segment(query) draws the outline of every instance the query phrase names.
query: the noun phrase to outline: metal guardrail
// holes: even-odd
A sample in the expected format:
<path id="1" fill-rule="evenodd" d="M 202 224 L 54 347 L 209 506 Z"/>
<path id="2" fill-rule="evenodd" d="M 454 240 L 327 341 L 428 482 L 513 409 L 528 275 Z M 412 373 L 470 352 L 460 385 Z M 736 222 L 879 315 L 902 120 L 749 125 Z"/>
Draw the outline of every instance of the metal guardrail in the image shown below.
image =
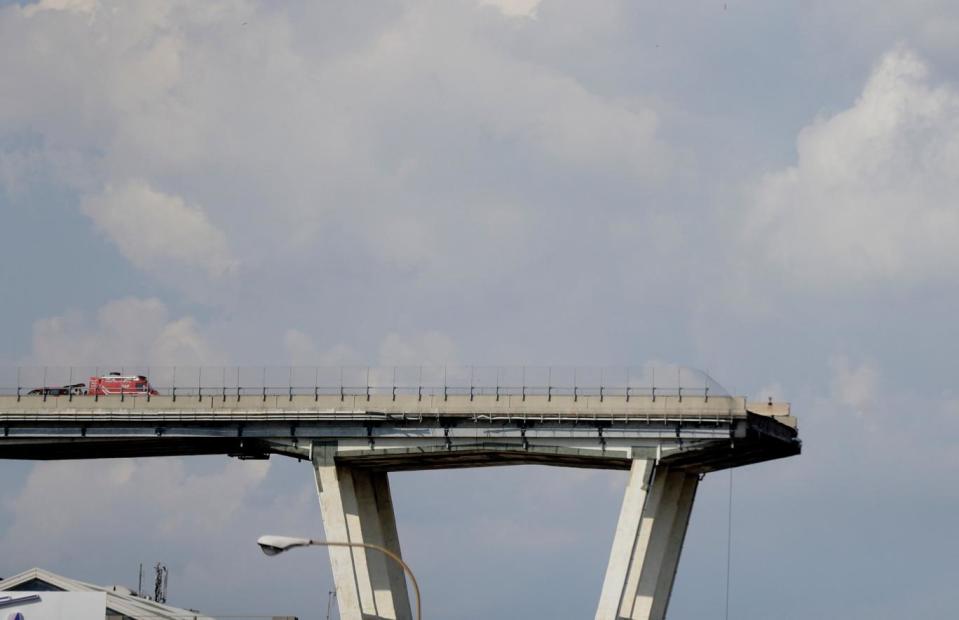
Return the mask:
<path id="1" fill-rule="evenodd" d="M 90 378 L 117 372 L 123 375 L 143 375 L 160 395 L 185 398 L 222 397 L 315 396 L 360 397 L 414 395 L 421 397 L 478 396 L 545 396 L 550 400 L 553 396 L 580 397 L 644 397 L 673 396 L 708 399 L 712 396 L 729 396 L 725 389 L 704 372 L 680 366 L 647 365 L 642 367 L 491 366 L 428 366 L 244 367 L 140 366 L 0 367 L 0 395 L 15 395 L 21 398 L 45 398 L 53 396 L 45 389 L 88 383 Z M 28 393 L 40 389 L 39 395 Z"/>

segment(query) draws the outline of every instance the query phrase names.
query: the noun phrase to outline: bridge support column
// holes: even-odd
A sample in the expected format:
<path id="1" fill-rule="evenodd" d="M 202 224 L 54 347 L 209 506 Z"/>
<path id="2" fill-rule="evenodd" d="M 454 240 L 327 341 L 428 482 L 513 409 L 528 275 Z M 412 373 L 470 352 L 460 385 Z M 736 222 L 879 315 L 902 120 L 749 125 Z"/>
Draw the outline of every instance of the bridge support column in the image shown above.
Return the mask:
<path id="1" fill-rule="evenodd" d="M 652 460 L 636 459 L 633 463 L 616 531 L 595 620 L 664 620 L 699 480 L 697 475 L 655 466 Z"/>
<path id="2" fill-rule="evenodd" d="M 400 550 L 387 473 L 356 469 L 336 465 L 331 457 L 336 448 L 327 448 L 326 453 L 321 449 L 315 450 L 313 461 L 326 540 L 381 545 L 400 556 Z M 412 616 L 404 572 L 395 561 L 375 550 L 359 548 L 328 547 L 340 613 L 342 620 L 411 620 Z"/>

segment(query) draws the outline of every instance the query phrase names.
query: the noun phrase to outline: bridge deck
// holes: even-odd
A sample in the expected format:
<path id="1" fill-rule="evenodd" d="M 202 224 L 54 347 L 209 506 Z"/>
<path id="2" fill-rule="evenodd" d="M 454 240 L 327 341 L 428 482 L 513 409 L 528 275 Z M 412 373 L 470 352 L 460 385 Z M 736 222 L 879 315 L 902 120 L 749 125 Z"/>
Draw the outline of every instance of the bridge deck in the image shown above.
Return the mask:
<path id="1" fill-rule="evenodd" d="M 798 454 L 801 445 L 788 405 L 750 404 L 740 397 L 585 395 L 463 395 L 268 394 L 253 396 L 224 393 L 216 395 L 74 397 L 0 396 L 0 458 L 29 459 L 95 458 L 197 454 L 228 454 L 244 458 L 263 458 L 273 453 L 309 459 L 314 445 L 335 445 L 336 460 L 383 471 L 525 463 L 627 469 L 631 459 L 643 454 L 689 470 L 702 472 Z"/>

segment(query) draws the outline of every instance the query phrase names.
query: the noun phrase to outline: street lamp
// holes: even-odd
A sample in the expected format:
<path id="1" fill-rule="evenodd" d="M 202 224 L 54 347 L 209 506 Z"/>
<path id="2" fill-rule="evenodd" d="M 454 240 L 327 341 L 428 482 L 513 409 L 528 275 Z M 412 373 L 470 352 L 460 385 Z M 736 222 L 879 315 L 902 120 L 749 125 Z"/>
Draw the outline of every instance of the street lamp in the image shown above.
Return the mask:
<path id="1" fill-rule="evenodd" d="M 272 556 L 277 555 L 295 547 L 315 546 L 338 547 L 356 547 L 375 550 L 382 553 L 400 565 L 411 580 L 416 598 L 416 620 L 422 620 L 420 593 L 417 580 L 411 569 L 400 556 L 386 548 L 375 544 L 347 542 L 328 541 L 272 535 L 263 535 L 256 541 L 265 555 Z"/>

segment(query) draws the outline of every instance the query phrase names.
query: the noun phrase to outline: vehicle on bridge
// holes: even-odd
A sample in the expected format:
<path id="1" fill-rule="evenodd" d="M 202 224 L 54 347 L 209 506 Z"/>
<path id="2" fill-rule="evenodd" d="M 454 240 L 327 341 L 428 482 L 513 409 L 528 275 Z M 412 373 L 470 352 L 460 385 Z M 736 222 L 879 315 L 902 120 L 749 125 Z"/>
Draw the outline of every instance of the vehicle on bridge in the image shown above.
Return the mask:
<path id="1" fill-rule="evenodd" d="M 64 386 L 48 387 L 36 388 L 29 391 L 27 395 L 58 396 L 66 396 L 71 395 L 78 396 L 87 394 L 87 385 L 83 383 L 77 383 Z"/>
<path id="2" fill-rule="evenodd" d="M 140 375 L 123 375 L 117 372 L 113 372 L 99 377 L 90 377 L 89 383 L 88 394 L 92 396 L 123 395 L 133 395 L 142 394 L 157 395 L 158 391 L 151 386 L 146 376 Z"/>

